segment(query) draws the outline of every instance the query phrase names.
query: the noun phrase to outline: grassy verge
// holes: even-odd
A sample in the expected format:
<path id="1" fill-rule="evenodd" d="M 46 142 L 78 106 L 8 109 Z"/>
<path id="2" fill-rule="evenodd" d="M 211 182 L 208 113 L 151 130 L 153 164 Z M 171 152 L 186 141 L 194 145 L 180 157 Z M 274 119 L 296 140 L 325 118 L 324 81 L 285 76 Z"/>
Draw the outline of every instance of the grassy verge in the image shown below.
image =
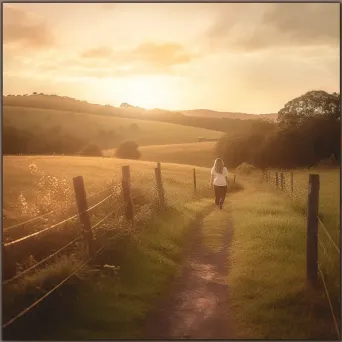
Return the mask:
<path id="1" fill-rule="evenodd" d="M 182 258 L 182 249 L 186 232 L 199 214 L 212 205 L 212 201 L 207 199 L 185 203 L 182 211 L 170 208 L 151 217 L 141 228 L 139 233 L 131 235 L 127 234 L 115 240 L 97 259 L 93 266 L 84 270 L 67 285 L 27 319 L 23 319 L 11 329 L 11 336 L 4 337 L 19 339 L 93 339 L 140 338 L 140 328 L 146 314 L 173 276 L 177 275 Z M 106 264 L 120 267 L 116 272 L 102 266 Z"/>
<path id="2" fill-rule="evenodd" d="M 322 290 L 315 291 L 308 289 L 306 285 L 305 266 L 306 220 L 304 215 L 291 206 L 290 200 L 276 192 L 250 182 L 245 191 L 233 195 L 231 201 L 234 226 L 234 235 L 230 256 L 230 269 L 228 278 L 233 315 L 235 322 L 235 330 L 238 334 L 237 338 L 270 339 L 336 339 L 336 334 L 327 301 Z M 339 312 L 338 299 L 334 297 L 335 314 Z"/>

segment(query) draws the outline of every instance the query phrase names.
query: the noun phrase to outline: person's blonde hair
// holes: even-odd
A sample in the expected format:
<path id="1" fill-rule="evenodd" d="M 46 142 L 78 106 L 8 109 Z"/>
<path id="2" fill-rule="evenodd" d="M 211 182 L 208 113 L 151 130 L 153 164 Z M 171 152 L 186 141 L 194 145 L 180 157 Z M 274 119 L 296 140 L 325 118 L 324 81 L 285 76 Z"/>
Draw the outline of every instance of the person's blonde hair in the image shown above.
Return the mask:
<path id="1" fill-rule="evenodd" d="M 221 158 L 217 158 L 214 163 L 214 166 L 215 172 L 219 173 L 223 173 L 224 162 L 223 161 Z"/>

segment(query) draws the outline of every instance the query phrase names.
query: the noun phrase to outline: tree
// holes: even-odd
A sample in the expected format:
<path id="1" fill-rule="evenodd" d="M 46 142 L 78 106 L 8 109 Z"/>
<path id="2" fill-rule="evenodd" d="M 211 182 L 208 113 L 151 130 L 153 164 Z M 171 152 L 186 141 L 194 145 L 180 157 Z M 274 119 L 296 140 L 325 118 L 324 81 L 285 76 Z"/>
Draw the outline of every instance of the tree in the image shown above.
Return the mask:
<path id="1" fill-rule="evenodd" d="M 289 125 L 295 125 L 311 118 L 315 118 L 323 117 L 334 120 L 340 120 L 340 93 L 334 93 L 330 94 L 324 91 L 311 91 L 290 101 L 278 112 L 278 123 L 284 126 Z"/>
<path id="2" fill-rule="evenodd" d="M 138 145 L 136 142 L 132 141 L 127 141 L 120 144 L 116 151 L 116 157 L 124 159 L 139 159 L 141 155 L 139 151 L 138 150 Z"/>
<path id="3" fill-rule="evenodd" d="M 98 145 L 94 143 L 89 143 L 84 147 L 80 153 L 81 155 L 86 156 L 103 156 L 102 151 Z"/>

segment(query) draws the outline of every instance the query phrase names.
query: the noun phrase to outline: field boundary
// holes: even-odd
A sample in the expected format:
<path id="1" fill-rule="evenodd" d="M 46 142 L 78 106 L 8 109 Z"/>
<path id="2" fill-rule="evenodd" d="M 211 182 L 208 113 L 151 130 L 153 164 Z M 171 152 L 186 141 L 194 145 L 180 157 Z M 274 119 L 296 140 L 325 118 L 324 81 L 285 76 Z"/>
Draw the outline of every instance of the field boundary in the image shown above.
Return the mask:
<path id="1" fill-rule="evenodd" d="M 65 283 L 105 248 L 106 242 L 98 246 L 98 241 L 107 233 L 94 237 L 94 233 L 110 218 L 114 219 L 113 224 L 122 218 L 131 230 L 136 229 L 134 204 L 140 195 L 132 195 L 132 188 L 129 164 L 122 166 L 122 178 L 121 187 L 123 196 L 122 201 L 118 198 L 110 204 L 114 209 L 107 213 L 96 224 L 91 225 L 90 214 L 93 210 L 110 201 L 114 197 L 113 193 L 107 194 L 112 190 L 111 186 L 87 196 L 84 183 L 83 176 L 78 176 L 73 178 L 75 200 L 68 208 L 69 211 L 73 206 L 77 205 L 77 213 L 47 227 L 44 227 L 38 231 L 21 237 L 14 240 L 3 243 L 4 259 L 4 278 L 2 285 L 6 287 L 22 278 L 22 277 L 44 265 L 58 255 L 60 255 L 78 242 L 86 244 L 86 252 L 81 261 L 73 271 L 50 290 L 38 298 L 34 302 L 5 322 L 2 327 L 5 328 L 9 326 L 40 303 Z M 16 261 L 11 249 L 30 239 L 39 237 L 45 233 L 68 223 L 69 222 L 78 222 L 79 230 L 76 237 L 52 253 L 33 265 L 17 273 Z M 157 210 L 162 211 L 166 209 L 167 205 L 163 183 L 161 164 L 159 161 L 154 169 L 156 194 L 158 199 Z M 32 224 L 49 216 L 58 212 L 56 211 L 51 211 L 22 222 L 12 225 L 3 229 L 4 234 L 28 224 Z M 196 178 L 196 170 L 194 167 L 189 175 L 193 180 L 193 193 L 197 198 L 200 194 Z M 101 194 L 106 196 L 88 208 L 88 199 L 93 198 Z"/>
<path id="2" fill-rule="evenodd" d="M 336 316 L 333 307 L 330 294 L 324 274 L 324 268 L 320 262 L 318 256 L 318 246 L 320 246 L 324 254 L 331 260 L 329 256 L 328 250 L 319 236 L 319 232 L 318 227 L 321 226 L 324 233 L 333 248 L 333 252 L 338 253 L 340 258 L 340 250 L 319 215 L 318 209 L 319 205 L 320 174 L 309 174 L 308 185 L 307 191 L 301 187 L 294 187 L 294 173 L 291 171 L 289 176 L 290 180 L 286 184 L 286 173 L 283 171 L 277 171 L 263 170 L 261 176 L 261 181 L 266 183 L 274 188 L 283 192 L 283 193 L 290 194 L 290 198 L 293 200 L 301 196 L 307 196 L 307 205 L 305 209 L 307 217 L 306 256 L 306 263 L 307 281 L 310 286 L 317 288 L 319 277 L 321 280 L 321 285 L 323 285 L 324 290 L 331 314 L 336 334 L 339 339 L 341 335 Z"/>

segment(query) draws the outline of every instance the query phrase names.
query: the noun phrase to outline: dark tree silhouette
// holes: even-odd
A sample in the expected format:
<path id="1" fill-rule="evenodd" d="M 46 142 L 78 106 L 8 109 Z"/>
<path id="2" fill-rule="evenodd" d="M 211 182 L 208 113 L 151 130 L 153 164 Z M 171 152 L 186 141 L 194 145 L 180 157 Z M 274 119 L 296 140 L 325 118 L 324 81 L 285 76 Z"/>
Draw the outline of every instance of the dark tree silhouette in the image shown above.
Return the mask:
<path id="1" fill-rule="evenodd" d="M 336 93 L 330 94 L 321 90 L 319 91 L 311 91 L 286 103 L 284 107 L 278 113 L 278 122 L 282 125 L 293 125 L 298 124 L 308 119 L 318 117 L 323 117 L 338 120 L 340 119 L 340 94 Z"/>
<path id="2" fill-rule="evenodd" d="M 120 144 L 116 151 L 116 157 L 126 159 L 139 159 L 141 155 L 139 151 L 138 150 L 138 145 L 136 142 L 132 141 L 127 141 Z"/>

